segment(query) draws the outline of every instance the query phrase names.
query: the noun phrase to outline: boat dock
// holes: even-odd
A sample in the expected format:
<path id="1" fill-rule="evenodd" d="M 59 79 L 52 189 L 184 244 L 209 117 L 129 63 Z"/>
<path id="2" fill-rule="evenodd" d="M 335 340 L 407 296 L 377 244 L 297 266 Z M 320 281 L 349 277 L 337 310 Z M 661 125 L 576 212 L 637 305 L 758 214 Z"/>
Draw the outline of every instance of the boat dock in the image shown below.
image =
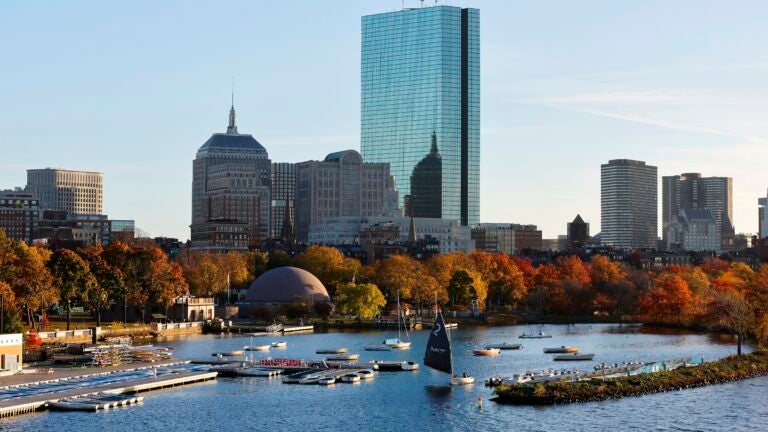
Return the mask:
<path id="1" fill-rule="evenodd" d="M 108 392 L 117 394 L 130 393 L 135 393 L 201 382 L 216 379 L 217 372 L 198 372 L 192 371 L 138 379 L 92 387 L 87 387 L 60 392 L 43 394 L 11 399 L 0 401 L 0 418 L 30 413 L 47 408 L 49 402 L 55 402 L 66 398 L 81 397 L 103 392 Z"/>
<path id="2" fill-rule="evenodd" d="M 276 324 L 277 325 L 262 326 L 234 325 L 230 328 L 232 332 L 245 333 L 250 333 L 251 336 L 272 336 L 280 334 L 299 333 L 306 333 L 314 331 L 314 325 L 305 325 L 287 326 Z"/>

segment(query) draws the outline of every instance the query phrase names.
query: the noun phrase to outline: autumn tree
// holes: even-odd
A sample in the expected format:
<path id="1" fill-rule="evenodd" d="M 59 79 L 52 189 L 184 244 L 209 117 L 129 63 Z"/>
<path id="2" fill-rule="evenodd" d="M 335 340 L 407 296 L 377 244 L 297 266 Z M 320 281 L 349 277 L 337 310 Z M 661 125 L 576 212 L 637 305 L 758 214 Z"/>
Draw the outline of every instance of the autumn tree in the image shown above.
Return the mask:
<path id="1" fill-rule="evenodd" d="M 17 260 L 16 264 L 17 270 L 12 285 L 21 306 L 26 313 L 27 323 L 30 327 L 34 325 L 34 316 L 33 311 L 44 309 L 47 305 L 54 304 L 58 299 L 58 293 L 53 284 L 53 280 L 47 265 L 51 255 L 49 250 L 35 246 L 31 247 L 20 241 L 16 248 Z"/>
<path id="2" fill-rule="evenodd" d="M 491 254 L 475 250 L 470 256 L 475 263 L 475 267 L 487 285 L 488 289 L 488 302 L 498 305 L 510 305 L 514 306 L 523 299 L 527 291 L 523 274 L 517 267 L 507 254 Z"/>
<path id="3" fill-rule="evenodd" d="M 420 283 L 421 273 L 421 267 L 418 262 L 409 257 L 401 255 L 396 255 L 387 258 L 376 263 L 374 280 L 377 286 L 382 287 L 389 295 L 389 299 L 392 300 L 399 294 L 401 299 L 411 299 L 412 295 L 411 289 Z"/>
<path id="4" fill-rule="evenodd" d="M 470 305 L 473 301 L 477 303 L 478 308 L 482 308 L 485 302 L 487 294 L 487 287 L 479 274 L 471 270 L 457 270 L 449 281 L 448 292 L 452 307 L 461 306 L 466 307 Z"/>
<path id="5" fill-rule="evenodd" d="M 693 301 L 690 290 L 684 279 L 680 275 L 664 272 L 655 280 L 655 287 L 644 293 L 640 297 L 638 301 L 638 308 L 641 315 L 648 319 L 651 319 L 657 322 L 685 322 L 688 313 L 688 309 Z"/>
<path id="6" fill-rule="evenodd" d="M 53 253 L 49 262 L 49 267 L 53 280 L 53 284 L 58 289 L 60 301 L 65 302 L 67 314 L 67 330 L 69 330 L 71 325 L 71 309 L 72 303 L 81 300 L 85 292 L 91 288 L 95 283 L 95 279 L 91 273 L 88 265 L 84 260 L 73 251 L 65 249 L 60 249 Z"/>
<path id="7" fill-rule="evenodd" d="M 99 251 L 91 251 L 85 250 L 81 252 L 82 257 L 87 261 L 90 271 L 95 279 L 95 283 L 84 293 L 83 297 L 85 303 L 93 313 L 96 319 L 96 325 L 101 326 L 101 313 L 115 298 L 121 298 L 124 294 L 125 286 L 122 274 L 118 269 L 108 264 L 102 257 Z"/>
<path id="8" fill-rule="evenodd" d="M 370 318 L 380 313 L 386 304 L 386 299 L 376 285 L 369 283 L 356 284 L 351 282 L 338 284 L 335 295 L 335 305 L 340 313 L 354 315 L 364 318 Z"/>
<path id="9" fill-rule="evenodd" d="M 742 346 L 744 338 L 755 328 L 755 316 L 753 307 L 742 294 L 732 291 L 719 291 L 715 289 L 712 297 L 708 305 L 708 314 L 710 326 L 729 332 L 737 336 L 737 354 L 742 356 Z"/>
<path id="10" fill-rule="evenodd" d="M 332 292 L 337 284 L 351 281 L 358 274 L 362 273 L 362 266 L 358 260 L 345 257 L 338 249 L 331 247 L 313 245 L 294 259 L 294 265 L 308 271 L 314 275 Z"/>
<path id="11" fill-rule="evenodd" d="M 602 255 L 597 255 L 592 258 L 590 262 L 590 278 L 593 285 L 597 291 L 603 291 L 606 285 L 613 283 L 618 283 L 624 280 L 626 274 L 621 268 L 619 264 Z"/>

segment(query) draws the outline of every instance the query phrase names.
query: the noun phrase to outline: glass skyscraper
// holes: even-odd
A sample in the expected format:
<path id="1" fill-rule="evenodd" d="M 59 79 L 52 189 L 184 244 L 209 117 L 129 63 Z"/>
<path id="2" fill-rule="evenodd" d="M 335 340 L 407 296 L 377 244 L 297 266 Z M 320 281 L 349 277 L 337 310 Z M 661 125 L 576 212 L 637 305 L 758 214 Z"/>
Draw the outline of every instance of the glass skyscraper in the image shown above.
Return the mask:
<path id="1" fill-rule="evenodd" d="M 435 6 L 366 16 L 362 17 L 361 112 L 361 149 L 365 162 L 389 162 L 401 197 L 401 206 L 412 210 L 415 217 L 439 217 L 457 220 L 463 225 L 479 224 L 480 83 L 479 78 L 479 10 L 448 6 Z M 420 208 L 432 207 L 412 201 L 420 198 L 414 195 L 411 185 L 415 167 L 425 158 L 439 153 L 441 161 L 441 176 L 435 178 L 441 195 L 439 199 L 441 210 L 439 215 L 415 214 Z"/>

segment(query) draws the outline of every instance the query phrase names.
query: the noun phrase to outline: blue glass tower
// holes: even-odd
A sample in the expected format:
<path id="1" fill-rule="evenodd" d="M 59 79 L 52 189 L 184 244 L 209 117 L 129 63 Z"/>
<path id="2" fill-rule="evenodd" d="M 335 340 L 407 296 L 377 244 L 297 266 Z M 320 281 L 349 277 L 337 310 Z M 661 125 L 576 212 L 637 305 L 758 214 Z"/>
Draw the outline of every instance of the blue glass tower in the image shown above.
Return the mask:
<path id="1" fill-rule="evenodd" d="M 448 6 L 435 6 L 366 16 L 362 17 L 361 112 L 361 149 L 365 162 L 389 162 L 403 206 L 416 217 L 438 217 L 457 220 L 463 225 L 479 224 L 480 83 L 479 78 L 479 10 Z M 428 197 L 431 201 L 428 206 L 417 202 L 423 198 L 411 188 L 411 178 L 424 178 L 423 173 L 413 173 L 418 164 L 430 155 L 435 155 L 434 141 L 442 163 L 440 176 L 432 176 L 440 185 L 440 214 L 434 214 L 435 197 Z M 431 209 L 428 214 L 417 214 L 420 209 Z M 418 190 L 435 190 L 428 186 Z"/>

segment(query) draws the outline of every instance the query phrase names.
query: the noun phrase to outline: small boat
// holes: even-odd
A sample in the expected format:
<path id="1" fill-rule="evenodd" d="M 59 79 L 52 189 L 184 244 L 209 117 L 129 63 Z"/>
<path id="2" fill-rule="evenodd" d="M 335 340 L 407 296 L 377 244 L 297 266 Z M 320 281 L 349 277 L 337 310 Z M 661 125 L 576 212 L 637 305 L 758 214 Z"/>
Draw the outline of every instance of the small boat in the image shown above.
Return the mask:
<path id="1" fill-rule="evenodd" d="M 518 350 L 522 348 L 522 345 L 520 344 L 500 343 L 502 344 L 497 344 L 487 345 L 486 348 L 492 348 L 502 350 Z"/>
<path id="2" fill-rule="evenodd" d="M 319 349 L 315 352 L 318 354 L 343 354 L 347 353 L 347 348 L 327 348 L 325 349 Z"/>
<path id="3" fill-rule="evenodd" d="M 271 346 L 269 345 L 248 345 L 250 346 L 245 346 L 244 349 L 246 351 L 269 351 L 269 350 Z"/>
<path id="4" fill-rule="evenodd" d="M 282 383 L 287 384 L 300 384 L 302 380 L 311 375 L 315 375 L 318 373 L 315 371 L 310 370 L 306 371 L 302 371 L 291 374 L 282 376 Z"/>
<path id="5" fill-rule="evenodd" d="M 317 380 L 317 384 L 322 385 L 327 385 L 325 386 L 334 385 L 336 382 L 336 377 L 330 376 L 325 376 L 323 377 L 322 377 Z"/>
<path id="6" fill-rule="evenodd" d="M 317 384 L 320 379 L 324 378 L 324 374 L 320 372 L 316 372 L 304 376 L 299 379 L 298 383 L 301 384 Z"/>
<path id="7" fill-rule="evenodd" d="M 401 364 L 401 369 L 407 371 L 414 371 L 419 369 L 419 365 L 417 362 L 411 361 L 403 361 Z"/>
<path id="8" fill-rule="evenodd" d="M 88 411 L 95 412 L 100 408 L 100 404 L 84 403 L 80 403 L 69 401 L 63 401 L 51 402 L 47 403 L 50 408 L 55 410 L 68 411 Z"/>
<path id="9" fill-rule="evenodd" d="M 335 361 L 348 362 L 355 361 L 359 359 L 359 354 L 347 354 L 345 355 L 336 355 L 327 357 L 328 362 L 329 361 Z"/>
<path id="10" fill-rule="evenodd" d="M 555 353 L 559 353 L 557 354 L 566 353 L 577 353 L 578 351 L 578 347 L 564 346 L 560 346 L 562 347 L 544 348 L 542 352 L 550 354 Z"/>
<path id="11" fill-rule="evenodd" d="M 271 347 L 276 348 L 285 348 L 287 347 L 287 343 L 283 341 L 279 341 L 277 342 L 273 342 L 271 345 Z"/>
<path id="12" fill-rule="evenodd" d="M 542 331 L 541 331 L 537 333 L 520 334 L 519 338 L 528 339 L 533 339 L 550 338 L 553 336 Z"/>
<path id="13" fill-rule="evenodd" d="M 365 380 L 374 379 L 375 377 L 375 372 L 372 370 L 368 369 L 364 369 L 357 372 L 357 373 L 361 380 Z"/>
<path id="14" fill-rule="evenodd" d="M 367 351 L 390 351 L 393 349 L 389 346 L 384 344 L 381 345 L 367 346 L 363 348 Z"/>
<path id="15" fill-rule="evenodd" d="M 486 348 L 475 350 L 472 351 L 473 355 L 478 356 L 498 356 L 500 353 L 500 349 L 496 348 L 494 348 L 486 347 Z"/>
<path id="16" fill-rule="evenodd" d="M 390 338 L 392 339 L 387 339 L 383 341 L 383 344 L 391 348 L 392 349 L 407 349 L 411 347 L 411 342 L 403 341 L 401 339 L 397 338 Z"/>
<path id="17" fill-rule="evenodd" d="M 341 376 L 341 381 L 345 383 L 355 383 L 360 382 L 361 378 L 358 373 L 349 373 Z"/>
<path id="18" fill-rule="evenodd" d="M 553 356 L 553 360 L 558 361 L 588 361 L 592 360 L 595 354 L 583 354 L 574 353 L 570 354 L 565 354 L 557 355 Z"/>
<path id="19" fill-rule="evenodd" d="M 243 356 L 244 352 L 245 351 L 239 350 L 236 350 L 232 351 L 226 351 L 214 353 L 211 355 L 213 356 L 234 357 Z"/>
<path id="20" fill-rule="evenodd" d="M 475 381 L 474 377 L 468 376 L 469 375 L 462 376 L 454 375 L 450 380 L 450 384 L 455 386 L 462 385 L 466 385 L 473 384 Z"/>

